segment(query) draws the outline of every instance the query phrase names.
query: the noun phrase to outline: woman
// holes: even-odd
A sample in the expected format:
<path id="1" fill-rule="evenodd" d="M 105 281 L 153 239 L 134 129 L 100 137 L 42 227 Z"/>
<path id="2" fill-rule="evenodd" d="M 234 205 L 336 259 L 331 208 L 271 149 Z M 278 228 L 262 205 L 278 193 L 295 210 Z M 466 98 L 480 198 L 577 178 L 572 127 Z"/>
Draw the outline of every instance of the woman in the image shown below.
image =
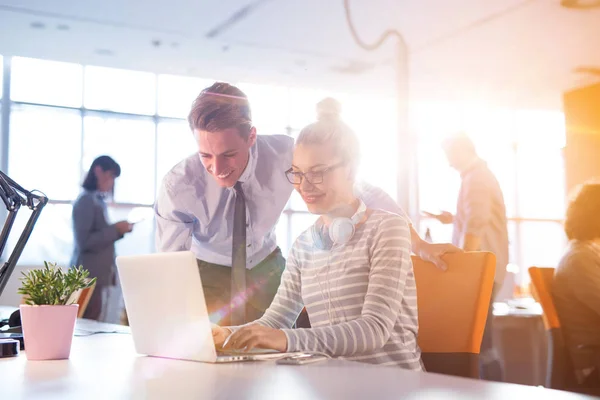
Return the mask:
<path id="1" fill-rule="evenodd" d="M 106 195 L 113 193 L 115 179 L 120 176 L 121 170 L 119 164 L 109 156 L 100 156 L 94 160 L 86 176 L 82 186 L 83 190 L 73 205 L 72 215 L 74 235 L 74 251 L 70 265 L 77 266 L 82 265 L 90 271 L 90 276 L 97 278 L 96 285 L 83 317 L 100 321 L 118 323 L 120 310 L 112 309 L 111 304 L 120 304 L 121 297 L 117 282 L 115 263 L 115 242 L 123 237 L 127 233 L 132 231 L 132 224 L 126 221 L 121 221 L 111 225 L 107 221 L 107 209 L 104 199 Z"/>
<path id="2" fill-rule="evenodd" d="M 565 221 L 565 232 L 570 243 L 555 272 L 552 293 L 562 327 L 566 343 L 575 372 L 577 383 L 583 387 L 600 387 L 600 183 L 585 183 L 569 203 Z"/>
<path id="3" fill-rule="evenodd" d="M 354 194 L 353 189 L 358 161 L 358 141 L 351 129 L 339 119 L 339 106 L 333 100 L 322 104 L 319 121 L 304 128 L 299 135 L 294 152 L 292 168 L 286 172 L 288 178 L 305 201 L 310 212 L 321 216 L 315 224 L 299 236 L 291 250 L 277 295 L 263 317 L 252 323 L 239 327 L 224 328 L 215 326 L 212 331 L 216 346 L 233 349 L 267 348 L 282 351 L 305 351 L 326 353 L 331 356 L 375 364 L 394 365 L 413 370 L 423 370 L 417 343 L 417 312 L 416 289 L 410 256 L 410 233 L 407 221 L 402 217 L 379 210 L 368 209 Z M 307 309 L 312 327 L 307 329 L 290 329 L 303 307 Z"/>

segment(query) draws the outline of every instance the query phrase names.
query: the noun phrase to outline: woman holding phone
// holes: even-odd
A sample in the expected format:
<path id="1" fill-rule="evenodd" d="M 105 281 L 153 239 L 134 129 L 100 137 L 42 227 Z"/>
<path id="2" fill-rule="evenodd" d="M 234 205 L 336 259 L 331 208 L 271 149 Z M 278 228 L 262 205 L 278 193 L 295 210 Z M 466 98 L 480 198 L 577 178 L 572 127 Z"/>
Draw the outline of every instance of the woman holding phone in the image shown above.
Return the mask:
<path id="1" fill-rule="evenodd" d="M 107 208 L 105 199 L 113 194 L 115 179 L 121 175 L 121 169 L 118 163 L 109 156 L 104 155 L 95 159 L 89 169 L 82 185 L 83 189 L 73 205 L 72 218 L 74 237 L 74 249 L 70 265 L 75 266 L 83 265 L 90 273 L 90 277 L 97 277 L 96 285 L 83 317 L 105 322 L 118 323 L 120 318 L 122 300 L 115 263 L 115 242 L 121 239 L 133 229 L 133 225 L 127 221 L 120 221 L 112 224 L 108 222 Z"/>

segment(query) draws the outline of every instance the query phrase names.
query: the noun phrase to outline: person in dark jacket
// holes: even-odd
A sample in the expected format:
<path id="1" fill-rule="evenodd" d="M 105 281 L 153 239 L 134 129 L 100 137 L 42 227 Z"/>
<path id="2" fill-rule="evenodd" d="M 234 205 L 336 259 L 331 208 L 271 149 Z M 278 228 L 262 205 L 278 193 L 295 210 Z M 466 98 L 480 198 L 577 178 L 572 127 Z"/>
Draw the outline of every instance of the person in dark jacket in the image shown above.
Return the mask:
<path id="1" fill-rule="evenodd" d="M 70 265 L 75 266 L 81 265 L 90 272 L 90 277 L 97 277 L 96 286 L 93 292 L 83 317 L 105 322 L 119 323 L 120 310 L 108 310 L 116 304 L 122 303 L 115 263 L 115 242 L 132 230 L 133 225 L 127 221 L 120 221 L 113 224 L 108 223 L 107 207 L 104 199 L 113 193 L 115 179 L 120 176 L 121 169 L 118 163 L 109 156 L 103 155 L 94 160 L 82 184 L 83 190 L 73 205 L 72 217 L 74 236 L 74 249 Z"/>
<path id="2" fill-rule="evenodd" d="M 577 382 L 580 388 L 600 388 L 600 189 L 600 181 L 590 181 L 580 186 L 569 201 L 564 224 L 564 229 L 569 242 L 565 253 L 556 268 L 552 288 L 552 294 L 562 328 L 562 332 Z"/>

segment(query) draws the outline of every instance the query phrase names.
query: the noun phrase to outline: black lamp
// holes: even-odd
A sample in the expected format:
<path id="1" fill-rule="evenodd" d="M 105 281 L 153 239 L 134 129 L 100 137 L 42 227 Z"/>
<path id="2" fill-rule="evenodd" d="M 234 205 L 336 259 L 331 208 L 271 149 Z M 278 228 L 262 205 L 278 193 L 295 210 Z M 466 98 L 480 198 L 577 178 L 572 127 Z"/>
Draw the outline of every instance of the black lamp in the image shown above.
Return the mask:
<path id="1" fill-rule="evenodd" d="M 8 212 L 4 225 L 0 234 L 0 258 L 2 255 L 18 212 L 21 206 L 25 206 L 32 210 L 31 215 L 13 250 L 7 260 L 0 268 L 0 296 L 1 296 L 30 236 L 43 208 L 48 203 L 48 197 L 41 195 L 37 195 L 23 188 L 0 170 L 0 197 Z M 0 332 L 3 336 L 0 336 L 0 357 L 15 356 L 18 352 L 18 347 L 15 338 L 21 343 L 21 348 L 23 343 L 22 336 L 20 329 L 14 329 L 0 330 Z M 1 339 L 5 335 L 9 339 Z M 10 319 L 14 319 L 13 315 Z"/>

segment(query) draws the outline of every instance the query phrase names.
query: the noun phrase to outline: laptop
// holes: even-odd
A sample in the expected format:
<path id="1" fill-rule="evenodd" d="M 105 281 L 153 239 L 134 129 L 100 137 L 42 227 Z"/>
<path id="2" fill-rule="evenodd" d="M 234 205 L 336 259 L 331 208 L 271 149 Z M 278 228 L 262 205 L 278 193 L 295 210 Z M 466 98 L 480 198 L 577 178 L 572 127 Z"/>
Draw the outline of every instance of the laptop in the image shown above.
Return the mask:
<path id="1" fill-rule="evenodd" d="M 140 354 L 159 357 L 212 363 L 265 360 L 282 358 L 297 353 L 282 353 L 270 350 L 218 353 L 213 342 L 211 327 L 196 259 L 194 253 L 187 251 L 131 256 L 118 256 L 116 262 L 128 317 L 136 351 Z"/>

